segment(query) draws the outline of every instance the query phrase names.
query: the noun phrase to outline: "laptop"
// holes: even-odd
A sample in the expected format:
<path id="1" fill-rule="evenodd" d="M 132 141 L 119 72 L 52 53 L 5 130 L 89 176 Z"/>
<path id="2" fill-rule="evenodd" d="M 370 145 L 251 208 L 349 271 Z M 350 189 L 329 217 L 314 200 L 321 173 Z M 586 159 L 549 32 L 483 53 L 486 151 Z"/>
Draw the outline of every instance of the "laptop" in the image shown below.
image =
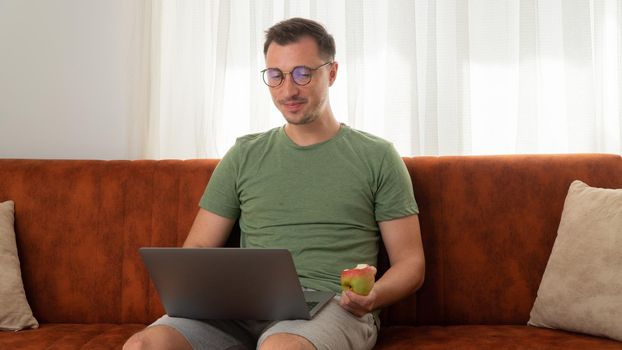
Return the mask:
<path id="1" fill-rule="evenodd" d="M 287 249 L 223 248 L 166 248 L 142 247 L 139 251 L 160 297 L 165 310 L 169 316 L 196 319 L 280 320 L 295 319 L 310 319 L 333 298 L 335 292 L 303 291 L 298 278 L 291 254 Z"/>

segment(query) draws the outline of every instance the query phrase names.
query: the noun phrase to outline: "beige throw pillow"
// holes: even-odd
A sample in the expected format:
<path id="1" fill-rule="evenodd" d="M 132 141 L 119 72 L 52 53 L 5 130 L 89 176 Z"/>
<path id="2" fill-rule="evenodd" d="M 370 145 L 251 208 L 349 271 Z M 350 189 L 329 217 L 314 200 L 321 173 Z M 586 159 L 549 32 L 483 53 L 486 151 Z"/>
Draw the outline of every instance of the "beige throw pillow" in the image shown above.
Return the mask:
<path id="1" fill-rule="evenodd" d="M 529 325 L 559 329 L 607 337 L 622 341 L 622 189 L 613 189 L 593 188 L 580 181 L 574 181 L 570 186 L 565 202 L 557 236 L 530 315 Z"/>
<path id="2" fill-rule="evenodd" d="M 34 317 L 26 298 L 21 276 L 20 264 L 17 252 L 16 241 L 14 229 L 14 203 L 10 201 L 0 203 L 0 330 L 9 330 L 14 331 L 26 328 L 38 328 L 38 323 Z"/>

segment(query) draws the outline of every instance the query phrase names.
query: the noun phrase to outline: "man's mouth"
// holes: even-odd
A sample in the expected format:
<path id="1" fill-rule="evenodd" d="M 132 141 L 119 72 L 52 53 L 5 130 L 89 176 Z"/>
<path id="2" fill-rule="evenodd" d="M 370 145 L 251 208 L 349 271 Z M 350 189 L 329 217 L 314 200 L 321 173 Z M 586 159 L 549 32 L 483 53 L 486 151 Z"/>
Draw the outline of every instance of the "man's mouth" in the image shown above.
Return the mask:
<path id="1" fill-rule="evenodd" d="M 282 104 L 287 111 L 292 112 L 296 112 L 300 110 L 306 102 L 305 100 L 295 100 L 291 101 L 287 101 L 282 103 Z"/>

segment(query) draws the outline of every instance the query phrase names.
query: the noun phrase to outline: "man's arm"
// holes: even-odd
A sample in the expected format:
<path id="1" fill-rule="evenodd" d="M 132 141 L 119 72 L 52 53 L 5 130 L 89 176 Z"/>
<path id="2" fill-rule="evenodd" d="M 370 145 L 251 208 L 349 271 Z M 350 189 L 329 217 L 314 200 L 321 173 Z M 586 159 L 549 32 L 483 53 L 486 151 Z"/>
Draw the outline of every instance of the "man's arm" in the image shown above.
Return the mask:
<path id="1" fill-rule="evenodd" d="M 358 316 L 362 316 L 367 313 L 391 304 L 416 291 L 423 283 L 425 271 L 425 261 L 418 218 L 417 214 L 379 223 L 382 238 L 390 260 L 391 266 L 376 283 L 368 296 L 360 296 L 350 291 L 342 293 L 341 305 L 350 312 Z"/>
<path id="2" fill-rule="evenodd" d="M 202 208 L 200 208 L 188 235 L 182 247 L 220 247 L 225 244 L 236 220 L 234 220 L 217 215 Z"/>

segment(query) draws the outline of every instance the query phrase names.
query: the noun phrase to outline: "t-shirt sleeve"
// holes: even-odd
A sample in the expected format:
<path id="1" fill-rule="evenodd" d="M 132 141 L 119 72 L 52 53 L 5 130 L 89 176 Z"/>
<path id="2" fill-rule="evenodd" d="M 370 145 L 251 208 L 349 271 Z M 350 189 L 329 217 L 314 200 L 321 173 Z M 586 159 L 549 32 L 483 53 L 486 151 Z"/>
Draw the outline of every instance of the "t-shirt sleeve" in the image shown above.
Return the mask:
<path id="1" fill-rule="evenodd" d="M 240 204 L 237 192 L 237 182 L 239 166 L 239 144 L 236 143 L 221 160 L 213 172 L 208 184 L 200 201 L 199 206 L 204 209 L 220 216 L 235 220 L 239 218 L 240 214 Z"/>
<path id="2" fill-rule="evenodd" d="M 409 173 L 402 159 L 391 143 L 389 144 L 386 151 L 380 167 L 377 191 L 375 197 L 375 217 L 376 221 L 385 221 L 399 218 L 419 213 L 418 206 L 415 199 L 412 184 Z"/>

